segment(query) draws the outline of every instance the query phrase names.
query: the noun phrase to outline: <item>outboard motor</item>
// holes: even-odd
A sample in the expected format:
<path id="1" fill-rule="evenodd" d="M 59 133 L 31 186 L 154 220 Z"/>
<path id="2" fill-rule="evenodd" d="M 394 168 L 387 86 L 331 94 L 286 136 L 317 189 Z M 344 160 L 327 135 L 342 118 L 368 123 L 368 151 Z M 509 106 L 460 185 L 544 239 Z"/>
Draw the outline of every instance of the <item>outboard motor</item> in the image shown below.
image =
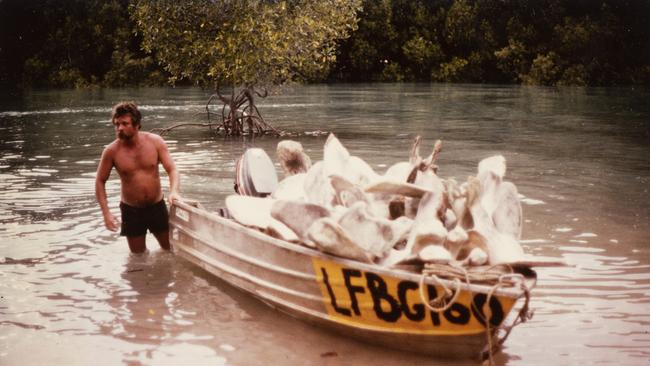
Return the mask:
<path id="1" fill-rule="evenodd" d="M 260 197 L 265 197 L 271 194 L 277 188 L 278 184 L 277 172 L 273 163 L 264 150 L 259 148 L 248 148 L 236 163 L 236 168 L 235 191 L 241 195 Z"/>

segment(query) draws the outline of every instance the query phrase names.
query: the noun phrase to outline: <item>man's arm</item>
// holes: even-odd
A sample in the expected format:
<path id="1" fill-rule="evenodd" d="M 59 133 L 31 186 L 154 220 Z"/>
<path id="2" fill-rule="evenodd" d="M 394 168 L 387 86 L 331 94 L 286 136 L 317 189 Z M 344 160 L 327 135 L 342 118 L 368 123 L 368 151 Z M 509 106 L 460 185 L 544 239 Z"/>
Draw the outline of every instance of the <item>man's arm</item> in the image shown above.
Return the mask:
<path id="1" fill-rule="evenodd" d="M 160 137 L 156 136 L 158 150 L 160 161 L 168 175 L 170 184 L 170 192 L 168 200 L 171 205 L 175 200 L 181 201 L 180 190 L 180 176 L 176 167 L 175 163 L 172 158 L 169 152 L 166 144 L 164 140 Z"/>
<path id="2" fill-rule="evenodd" d="M 97 169 L 95 185 L 95 192 L 96 198 L 100 206 L 106 228 L 111 231 L 117 231 L 119 223 L 115 217 L 109 210 L 105 186 L 106 182 L 110 175 L 113 165 L 112 151 L 107 147 L 103 152 Z"/>

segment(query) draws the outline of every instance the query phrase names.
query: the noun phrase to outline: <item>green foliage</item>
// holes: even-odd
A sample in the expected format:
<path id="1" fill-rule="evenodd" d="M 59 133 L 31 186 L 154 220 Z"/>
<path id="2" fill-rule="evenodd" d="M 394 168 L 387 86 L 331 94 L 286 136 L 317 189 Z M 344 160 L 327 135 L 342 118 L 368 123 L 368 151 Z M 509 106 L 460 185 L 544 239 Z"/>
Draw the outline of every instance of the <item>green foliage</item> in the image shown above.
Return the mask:
<path id="1" fill-rule="evenodd" d="M 136 85 L 147 86 L 165 85 L 168 75 L 158 68 L 156 61 L 153 57 L 149 56 L 140 57 L 136 54 L 127 50 L 117 49 L 111 54 L 111 64 L 114 66 L 105 74 L 103 84 L 115 87 L 123 87 L 133 85 L 135 80 L 138 80 Z"/>
<path id="2" fill-rule="evenodd" d="M 469 63 L 466 59 L 457 57 L 453 57 L 450 61 L 445 63 L 441 64 L 439 69 L 433 71 L 431 76 L 433 80 L 437 81 L 441 81 L 454 82 L 463 81 L 463 72 Z"/>
<path id="3" fill-rule="evenodd" d="M 577 64 L 575 65 L 571 65 L 565 68 L 560 79 L 557 81 L 557 85 L 583 86 L 587 86 L 588 75 L 587 71 L 584 65 Z"/>
<path id="4" fill-rule="evenodd" d="M 522 81 L 526 84 L 531 84 L 554 85 L 557 81 L 561 70 L 559 63 L 558 55 L 551 51 L 549 54 L 539 55 L 534 59 L 528 74 L 522 76 Z"/>
<path id="5" fill-rule="evenodd" d="M 516 0 L 502 1 L 466 0 L 130 0 L 106 0 L 0 0 L 0 86 L 55 86 L 66 87 L 146 85 L 159 85 L 169 80 L 213 87 L 216 82 L 232 84 L 331 81 L 417 81 L 519 83 L 551 85 L 606 85 L 650 83 L 650 33 L 646 18 L 650 15 L 650 1 L 624 0 L 577 1 L 573 0 Z"/>
<path id="6" fill-rule="evenodd" d="M 467 0 L 459 0 L 453 2 L 447 13 L 444 25 L 445 41 L 450 48 L 461 54 L 466 53 L 473 48 L 477 41 L 477 30 L 475 25 L 476 21 L 476 13 L 474 7 L 469 4 Z"/>
<path id="7" fill-rule="evenodd" d="M 89 81 L 85 78 L 81 70 L 75 67 L 67 67 L 56 71 L 52 74 L 50 76 L 48 81 L 50 85 L 61 87 L 65 87 L 84 88 L 97 81 L 91 74 Z"/>
<path id="8" fill-rule="evenodd" d="M 338 60 L 334 73 L 340 75 L 341 79 L 354 81 L 373 80 L 391 80 L 395 70 L 386 72 L 386 75 L 380 77 L 384 72 L 385 66 L 391 62 L 398 51 L 397 35 L 391 23 L 392 16 L 391 0 L 379 0 L 377 1 L 364 1 L 359 17 L 358 29 L 347 39 L 341 42 Z"/>
<path id="9" fill-rule="evenodd" d="M 92 85 L 118 86 L 127 85 L 150 84 L 148 77 L 156 72 L 157 66 L 140 49 L 140 40 L 134 36 L 134 25 L 130 20 L 127 9 L 128 0 L 49 0 L 35 1 L 5 0 L 0 2 L 0 62 L 0 85 L 31 87 L 86 87 Z M 132 63 L 139 63 L 141 67 L 133 69 Z"/>
<path id="10" fill-rule="evenodd" d="M 530 65 L 528 58 L 529 53 L 522 42 L 509 38 L 508 45 L 494 52 L 496 60 L 496 67 L 500 70 L 507 76 L 510 82 L 518 82 L 522 79 L 522 75 L 526 72 Z"/>
<path id="11" fill-rule="evenodd" d="M 386 63 L 384 67 L 380 76 L 379 81 L 390 82 L 399 82 L 404 81 L 405 77 L 404 73 L 399 64 L 395 63 Z"/>
<path id="12" fill-rule="evenodd" d="M 542 0 L 533 2 L 524 0 L 504 1 L 460 0 L 389 0 L 379 1 L 366 0 L 360 17 L 359 28 L 341 47 L 341 55 L 331 79 L 390 80 L 411 80 L 453 82 L 521 83 L 551 85 L 605 85 L 649 82 L 647 71 L 650 67 L 650 33 L 643 20 L 650 14 L 650 2 L 607 0 L 598 1 Z"/>
<path id="13" fill-rule="evenodd" d="M 358 39 L 352 44 L 349 56 L 352 67 L 359 71 L 363 75 L 371 74 L 374 70 L 378 68 L 382 61 L 380 58 L 379 50 L 371 43 L 367 40 L 363 39 Z"/>
<path id="14" fill-rule="evenodd" d="M 416 78 L 420 78 L 430 70 L 433 64 L 438 63 L 443 59 L 444 55 L 439 45 L 432 42 L 420 36 L 416 36 L 408 41 L 402 46 L 402 50 L 405 60 L 411 68 L 413 74 Z"/>
<path id="15" fill-rule="evenodd" d="M 205 87 L 213 87 L 218 84 L 241 85 L 258 85 L 279 84 L 293 80 L 312 80 L 324 77 L 330 64 L 336 59 L 336 42 L 346 37 L 355 29 L 357 20 L 356 15 L 360 2 L 356 0 L 304 0 L 282 1 L 244 0 L 202 0 L 174 2 L 170 1 L 141 1 L 134 2 L 132 17 L 143 37 L 143 46 L 148 51 L 154 51 L 170 74 L 172 83 L 184 79 Z"/>

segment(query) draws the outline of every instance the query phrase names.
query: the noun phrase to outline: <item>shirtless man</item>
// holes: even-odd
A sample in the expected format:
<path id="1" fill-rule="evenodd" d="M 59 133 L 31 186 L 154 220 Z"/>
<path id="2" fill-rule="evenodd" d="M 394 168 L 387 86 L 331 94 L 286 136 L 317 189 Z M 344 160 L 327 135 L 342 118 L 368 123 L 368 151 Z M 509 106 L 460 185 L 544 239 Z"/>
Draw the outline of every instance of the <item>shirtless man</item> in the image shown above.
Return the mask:
<path id="1" fill-rule="evenodd" d="M 116 139 L 104 149 L 97 171 L 95 187 L 96 197 L 101 208 L 106 228 L 112 231 L 117 231 L 119 223 L 115 216 L 109 211 L 105 185 L 114 166 L 121 179 L 121 199 L 120 208 L 122 216 L 120 235 L 126 236 L 130 250 L 134 253 L 143 253 L 146 249 L 146 234 L 147 230 L 153 233 L 162 248 L 166 250 L 170 250 L 168 216 L 161 187 L 158 164 L 161 163 L 169 176 L 170 186 L 169 203 L 180 200 L 179 189 L 179 174 L 164 141 L 160 136 L 146 132 L 140 132 L 141 113 L 133 102 L 122 102 L 113 107 L 112 120 L 116 133 Z"/>

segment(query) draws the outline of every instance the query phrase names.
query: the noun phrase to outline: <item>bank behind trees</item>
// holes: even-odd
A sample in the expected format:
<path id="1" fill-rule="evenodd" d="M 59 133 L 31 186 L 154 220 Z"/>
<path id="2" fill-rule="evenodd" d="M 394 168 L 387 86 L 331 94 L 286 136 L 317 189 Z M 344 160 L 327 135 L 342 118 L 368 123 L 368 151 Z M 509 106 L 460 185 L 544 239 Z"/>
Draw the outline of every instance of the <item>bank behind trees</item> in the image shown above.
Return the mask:
<path id="1" fill-rule="evenodd" d="M 302 67 L 295 79 L 308 82 L 329 81 L 416 81 L 518 83 L 550 85 L 614 85 L 650 83 L 650 30 L 645 20 L 650 16 L 650 0 L 541 0 L 537 1 L 419 0 L 365 0 L 357 14 L 357 30 L 350 29 L 350 37 L 332 37 L 331 50 L 324 59 L 312 59 L 325 66 Z M 194 23 L 170 23 L 174 17 L 148 18 L 145 27 L 163 26 L 175 33 L 185 52 L 177 55 L 184 58 L 178 69 L 170 68 L 169 58 L 153 47 L 147 47 L 137 23 L 145 19 L 137 15 L 132 6 L 159 6 L 173 2 L 113 0 L 45 0 L 37 1 L 3 0 L 0 4 L 0 85 L 7 87 L 65 87 L 145 85 L 161 85 L 169 80 L 179 82 L 179 76 L 210 77 L 215 75 L 191 75 L 193 64 L 216 55 L 192 43 L 183 43 L 194 39 L 198 35 L 227 28 L 245 35 L 241 44 L 223 44 L 223 51 L 232 52 L 229 56 L 213 62 L 235 62 L 253 57 L 266 63 L 264 70 L 272 69 L 293 56 L 252 51 L 263 37 L 247 35 L 251 47 L 238 48 L 245 43 L 246 32 L 265 34 L 268 23 L 261 20 L 265 14 L 233 14 L 221 5 L 240 6 L 247 1 L 220 1 L 203 3 L 222 4 L 209 12 L 197 14 Z M 340 16 L 348 19 L 357 8 L 340 8 L 336 1 L 321 9 L 324 19 Z M 303 1 L 258 1 L 263 5 L 284 5 L 287 10 Z M 274 79 L 279 82 L 289 75 L 273 71 Z M 196 34 L 183 33 L 190 25 L 199 27 Z M 291 43 L 292 29 L 286 29 L 287 42 Z M 176 7 L 200 2 L 176 2 Z M 323 22 L 322 32 L 327 34 L 329 27 Z M 223 14 L 231 14 L 230 20 L 224 20 Z M 333 33 L 339 23 L 332 23 Z M 236 73 L 244 74 L 244 67 Z"/>

